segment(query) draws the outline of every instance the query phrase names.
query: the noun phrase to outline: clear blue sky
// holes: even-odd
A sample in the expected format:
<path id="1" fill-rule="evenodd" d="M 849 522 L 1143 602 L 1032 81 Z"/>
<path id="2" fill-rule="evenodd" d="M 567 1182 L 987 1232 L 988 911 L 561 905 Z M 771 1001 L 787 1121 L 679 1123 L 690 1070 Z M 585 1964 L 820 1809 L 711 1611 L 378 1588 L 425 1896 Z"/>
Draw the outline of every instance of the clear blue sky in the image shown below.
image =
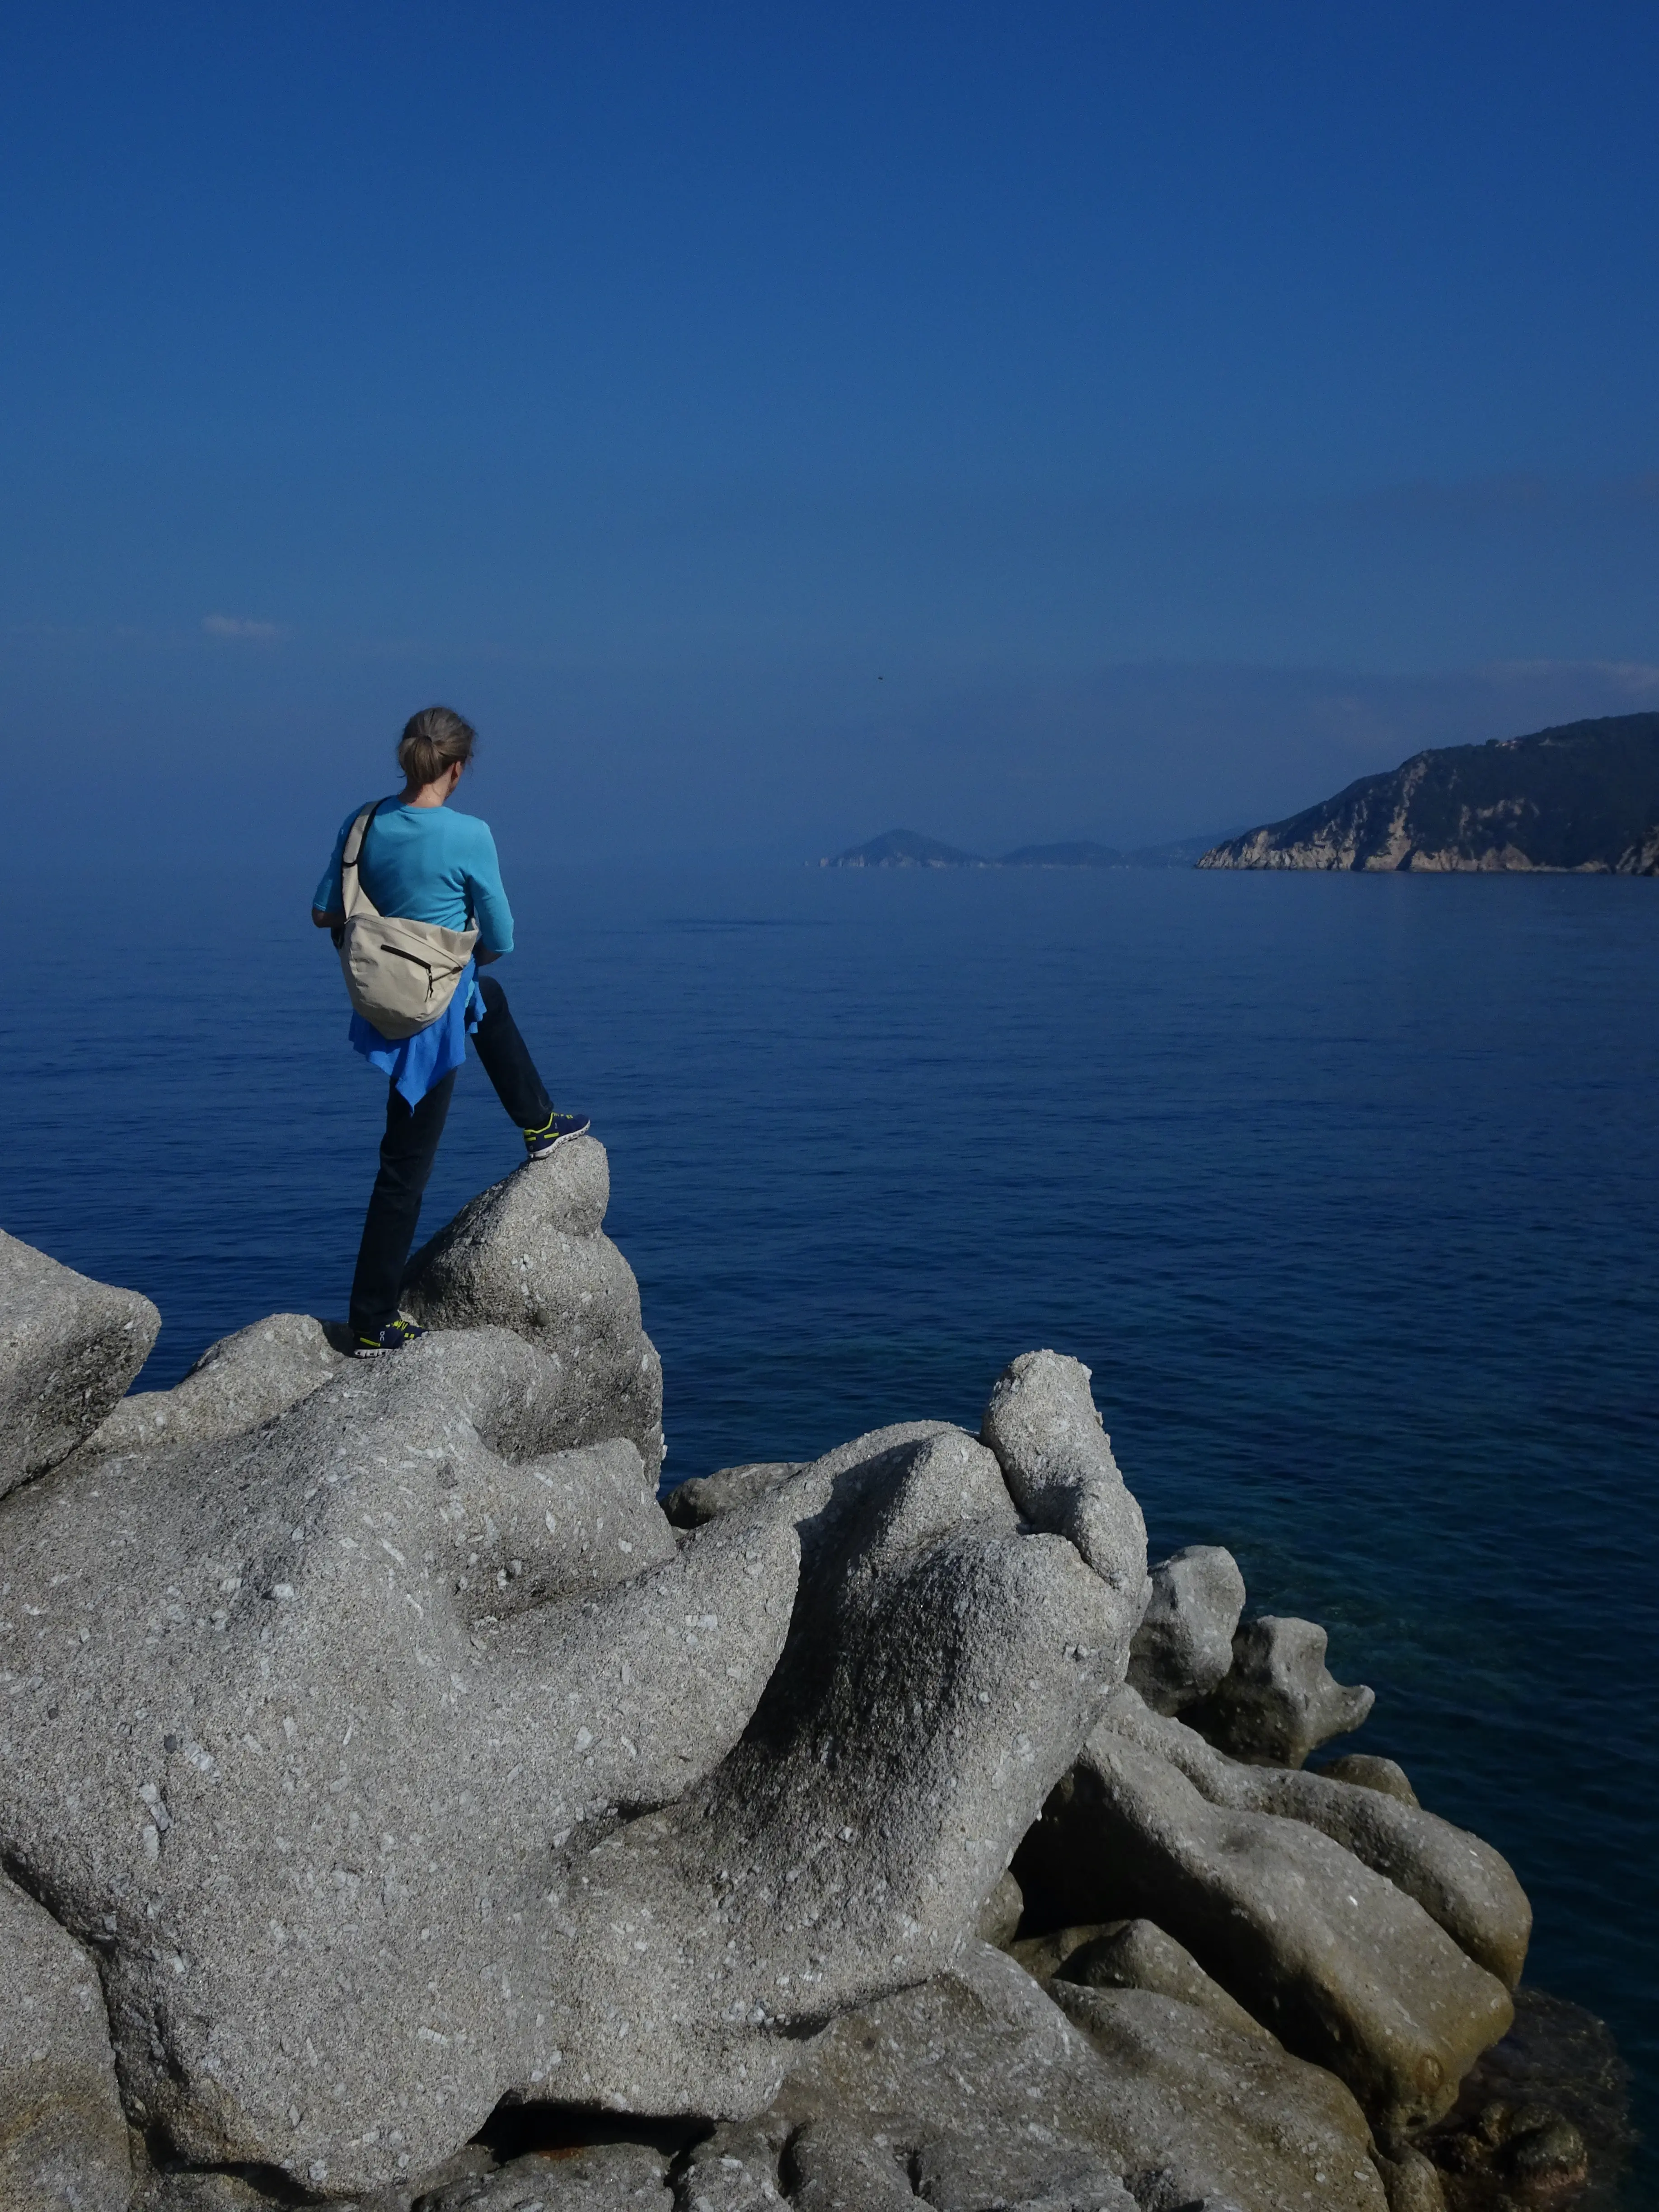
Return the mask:
<path id="1" fill-rule="evenodd" d="M 780 4 L 81 6 L 10 9 L 0 86 L 5 346 L 0 352 L 0 735 L 16 770 L 15 819 L 82 804 L 89 834 L 170 833 L 256 793 L 272 849 L 304 847 L 385 777 L 386 747 L 412 707 L 446 698 L 478 721 L 489 749 L 472 803 L 553 857 L 697 848 L 804 857 L 902 822 L 981 846 L 1045 836 L 1147 840 L 1264 819 L 1416 747 L 1659 703 L 1659 10 L 1647 4 Z"/>

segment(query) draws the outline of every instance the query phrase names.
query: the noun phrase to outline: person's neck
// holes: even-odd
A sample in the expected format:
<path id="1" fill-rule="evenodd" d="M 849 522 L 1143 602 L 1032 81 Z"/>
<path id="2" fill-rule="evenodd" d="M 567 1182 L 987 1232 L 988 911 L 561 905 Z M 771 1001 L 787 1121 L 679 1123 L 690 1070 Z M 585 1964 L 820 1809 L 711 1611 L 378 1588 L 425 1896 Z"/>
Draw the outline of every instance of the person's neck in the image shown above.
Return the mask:
<path id="1" fill-rule="evenodd" d="M 406 787 L 398 803 L 404 807 L 438 808 L 445 804 L 449 794 L 448 791 L 437 785 Z"/>

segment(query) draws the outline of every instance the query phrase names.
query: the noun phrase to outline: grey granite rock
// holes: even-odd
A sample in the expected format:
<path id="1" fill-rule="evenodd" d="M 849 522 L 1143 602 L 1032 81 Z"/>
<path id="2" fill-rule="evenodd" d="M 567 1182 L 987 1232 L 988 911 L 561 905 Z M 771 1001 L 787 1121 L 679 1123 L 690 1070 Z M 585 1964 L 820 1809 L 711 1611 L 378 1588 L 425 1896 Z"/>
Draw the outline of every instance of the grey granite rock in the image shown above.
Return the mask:
<path id="1" fill-rule="evenodd" d="M 1446 2200 L 1439 2173 L 1431 2161 L 1413 2148 L 1407 2146 L 1399 2148 L 1391 2158 L 1378 2154 L 1376 2163 L 1386 2189 L 1389 2212 L 1446 2212 Z"/>
<path id="2" fill-rule="evenodd" d="M 1150 1920 L 1135 1919 L 1112 1925 L 1069 1950 L 1057 1972 L 1060 1980 L 1089 1988 L 1139 1990 L 1204 2009 L 1237 2035 L 1263 2037 L 1268 2034 L 1232 1996 L 1200 1967 L 1190 1954 Z"/>
<path id="3" fill-rule="evenodd" d="M 796 2212 L 913 2212 L 920 2192 L 912 2187 L 908 2147 L 882 2127 L 861 2119 L 855 2123 L 834 2116 L 811 2119 L 792 2136 L 783 2156 L 781 2179 Z"/>
<path id="4" fill-rule="evenodd" d="M 150 2174 L 137 2184 L 129 2212 L 272 2212 L 281 2201 L 239 2175 L 215 2171 L 168 2172 Z"/>
<path id="5" fill-rule="evenodd" d="M 179 1384 L 166 1391 L 140 1393 L 125 1397 L 86 1442 L 86 1451 L 106 1455 L 167 1444 L 197 1443 L 236 1436 L 288 1409 L 348 1364 L 345 1356 L 332 1347 L 320 1323 L 309 1316 L 278 1313 L 251 1325 L 210 1346 Z"/>
<path id="6" fill-rule="evenodd" d="M 768 2212 L 783 2202 L 777 2169 L 780 2154 L 787 2140 L 787 2129 L 775 2122 L 769 2133 L 764 2119 L 757 2123 L 720 2125 L 690 2149 L 678 2166 L 674 2183 L 676 2212 Z"/>
<path id="7" fill-rule="evenodd" d="M 267 2170 L 256 2180 L 246 2172 L 171 2167 L 147 2173 L 137 2184 L 129 2212 L 293 2212 L 297 2193 L 283 2178 Z M 307 2191 L 303 2201 L 310 2212 L 410 2212 L 457 2185 L 495 2174 L 501 2163 L 482 2145 L 468 2145 L 438 2164 L 391 2186 L 356 2192 L 347 2197 L 317 2197 Z"/>
<path id="8" fill-rule="evenodd" d="M 1214 2008 L 1136 1989 L 1085 1987 L 1057 1979 L 1052 1987 L 1055 2002 L 1102 2056 L 1121 2105 L 1135 2112 L 1145 2144 L 1125 2177 L 1140 2204 L 1157 2208 L 1222 2199 L 1248 2212 L 1285 2212 L 1305 2205 L 1382 2208 L 1385 2198 L 1364 2118 L 1353 2099 L 1330 2073 L 1291 2057 L 1253 2024 L 1247 2031 L 1222 2020 Z"/>
<path id="9" fill-rule="evenodd" d="M 950 1964 L 1056 1775 L 1064 1771 L 1121 1670 L 1134 1613 L 1062 1540 L 1021 1528 L 994 1456 L 961 1431 L 926 1422 L 876 1432 L 830 1455 L 756 1503 L 757 1526 L 799 1529 L 803 1570 L 787 1647 L 742 1740 L 708 1781 L 658 1816 L 632 1823 L 582 1863 L 583 1895 L 564 1907 L 588 1930 L 566 2002 L 561 2094 L 594 2102 L 616 2078 L 594 2070 L 623 2026 L 639 2070 L 618 2092 L 640 2108 L 745 2116 L 765 2107 L 807 2036 L 839 2012 Z M 629 1970 L 632 1945 L 671 1939 L 684 1967 L 678 1980 Z"/>
<path id="10" fill-rule="evenodd" d="M 1391 1759 L 1370 1754 L 1349 1753 L 1322 1765 L 1315 1771 L 1326 1778 L 1389 1796 L 1413 1808 L 1420 1802 L 1404 1769 Z"/>
<path id="11" fill-rule="evenodd" d="M 1017 1870 L 1029 1899 L 1036 1887 L 1060 1918 L 1152 1918 L 1291 2051 L 1340 2075 L 1378 2124 L 1396 2130 L 1421 2124 L 1448 2109 L 1463 2072 L 1509 2027 L 1513 2008 L 1504 1984 L 1471 1960 L 1415 1901 L 1330 1838 L 1298 1820 L 1212 1804 L 1170 1761 L 1110 1724 L 1103 1727 L 1023 1846 Z"/>
<path id="12" fill-rule="evenodd" d="M 1202 2009 L 1138 1991 L 1070 1988 L 1077 2026 L 1006 1956 L 973 1945 L 950 1974 L 837 2021 L 790 2077 L 761 2127 L 787 2141 L 787 2130 L 828 2124 L 881 2145 L 939 2212 L 977 2212 L 985 2206 L 1189 2207 L 1207 2199 L 1256 2212 L 1383 2212 L 1384 2196 L 1369 2158 L 1366 2124 L 1351 2097 L 1330 2075 L 1289 2057 L 1261 2032 L 1232 2036 Z"/>
<path id="13" fill-rule="evenodd" d="M 127 2126 L 119 2102 L 102 1995 L 94 1962 L 41 1906 L 0 1874 L 0 2205 L 23 2212 L 125 2212 L 132 2185 Z"/>
<path id="14" fill-rule="evenodd" d="M 352 1364 L 272 1421 L 234 1439 L 73 1462 L 0 1507 L 9 1585 L 0 1652 L 0 1843 L 78 1936 L 100 1945 L 126 2108 L 194 2162 L 275 2166 L 319 2195 L 393 2190 L 470 2136 L 501 2097 L 739 2118 L 765 2108 L 807 2038 L 838 2011 L 937 1971 L 955 1955 L 1054 1781 L 1072 1764 L 1121 1674 L 1139 1607 L 1057 1537 L 1021 1526 L 994 1456 L 961 1431 L 923 1422 L 860 1439 L 677 1543 L 627 1439 L 568 1450 L 568 1370 L 514 1334 L 441 1332 L 384 1363 Z"/>
<path id="15" fill-rule="evenodd" d="M 1132 1604 L 1138 1625 L 1149 1596 L 1144 1522 L 1139 1505 L 1122 1481 L 1091 1392 L 1091 1372 L 1080 1361 L 1045 1350 L 1020 1355 L 997 1380 L 984 1417 L 981 1438 L 995 1453 L 1014 1500 L 1035 1527 L 1065 1536 L 1108 1584 Z"/>
<path id="16" fill-rule="evenodd" d="M 1369 1687 L 1340 1686 L 1326 1668 L 1327 1632 L 1319 1625 L 1291 1618 L 1262 1616 L 1243 1625 L 1234 1636 L 1232 1668 L 1206 1699 L 1187 1711 L 1183 1717 L 1217 1747 L 1237 1759 L 1282 1767 L 1298 1767 L 1320 1744 L 1358 1728 L 1371 1710 L 1375 1694 Z"/>
<path id="17" fill-rule="evenodd" d="M 1257 1766 L 1231 1760 L 1178 1720 L 1151 1713 L 1127 1686 L 1114 1700 L 1108 1717 L 1112 1729 L 1171 1762 L 1212 1804 L 1302 1821 L 1326 1834 L 1413 1899 L 1477 1962 L 1513 1989 L 1519 1982 L 1531 1931 L 1531 1905 L 1508 1864 L 1489 1844 L 1389 1791 L 1343 1781 L 1331 1775 Z"/>
<path id="18" fill-rule="evenodd" d="M 601 1230 L 610 1192 L 607 1155 L 596 1139 L 584 1137 L 566 1143 L 542 1162 L 529 1163 L 474 1199 L 412 1257 L 403 1295 L 406 1310 L 430 1328 L 471 1329 L 494 1325 L 516 1332 L 556 1362 L 562 1379 L 556 1441 L 567 1447 L 625 1436 L 637 1446 L 653 1484 L 663 1461 L 661 1367 L 658 1354 L 643 1328 L 637 1283 L 623 1255 Z"/>
<path id="19" fill-rule="evenodd" d="M 106 1419 L 144 1363 L 159 1332 L 161 1316 L 150 1301 L 134 1292 L 102 1285 L 69 1268 L 0 1231 L 0 1495 L 57 1464 Z"/>
<path id="20" fill-rule="evenodd" d="M 0 1656 L 0 1844 L 73 1933 L 100 1948 L 128 2112 L 167 2131 L 191 2160 L 269 2162 L 315 2189 L 388 2184 L 453 2150 L 507 2092 L 557 2071 L 563 1973 L 588 1935 L 553 1897 L 558 1875 L 615 1825 L 614 1808 L 662 1804 L 714 1765 L 742 1729 L 777 1658 L 790 1618 L 797 1548 L 793 1526 L 708 1530 L 678 1548 L 628 1441 L 556 1454 L 566 1408 L 561 1370 L 514 1335 L 489 1331 L 433 1337 L 383 1363 L 356 1364 L 268 1426 L 235 1441 L 77 1463 L 13 1494 L 0 1510 L 8 1599 Z"/>
<path id="21" fill-rule="evenodd" d="M 666 2180 L 669 2156 L 641 2143 L 610 2142 L 549 2153 L 533 2153 L 514 2160 L 494 2172 L 431 2190 L 415 2199 L 413 2212 L 672 2212 L 673 2199 Z"/>
<path id="22" fill-rule="evenodd" d="M 719 1470 L 704 1478 L 691 1478 L 666 1493 L 663 1501 L 665 1510 L 673 1525 L 685 1529 L 701 1526 L 733 1510 L 749 1505 L 782 1482 L 801 1472 L 806 1462 L 747 1462 Z"/>
<path id="23" fill-rule="evenodd" d="M 1177 1552 L 1150 1570 L 1151 1591 L 1146 1613 L 1133 1641 L 1127 1679 L 1153 1711 L 1172 1714 L 1209 1696 L 1233 1664 L 1232 1640 L 1245 1602 L 1244 1580 L 1231 1554 L 1218 1546 L 1194 1546 Z"/>
<path id="24" fill-rule="evenodd" d="M 1005 1872 L 987 1897 L 975 1923 L 975 1933 L 977 1939 L 1006 1949 L 1015 1938 L 1024 1911 L 1024 1899 L 1018 1883 L 1011 1872 Z"/>

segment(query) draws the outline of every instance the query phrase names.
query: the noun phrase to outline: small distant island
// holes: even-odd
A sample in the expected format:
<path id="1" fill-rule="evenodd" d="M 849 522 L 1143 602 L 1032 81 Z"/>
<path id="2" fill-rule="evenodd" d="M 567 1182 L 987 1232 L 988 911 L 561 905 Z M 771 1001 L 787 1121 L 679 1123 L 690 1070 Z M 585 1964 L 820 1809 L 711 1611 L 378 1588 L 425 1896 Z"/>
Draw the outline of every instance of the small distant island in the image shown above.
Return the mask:
<path id="1" fill-rule="evenodd" d="M 908 830 L 896 829 L 817 863 L 825 868 L 1079 868 L 1096 869 L 1192 867 L 1209 848 L 1211 841 L 1200 836 L 1127 852 L 1089 841 L 1024 846 L 996 858 L 977 854 Z"/>
<path id="2" fill-rule="evenodd" d="M 1518 738 L 1423 750 L 1394 771 L 1360 779 L 1329 799 L 1291 817 L 1218 843 L 1197 860 L 1199 868 L 1442 872 L 1570 872 L 1659 874 L 1659 713 L 1580 720 Z"/>

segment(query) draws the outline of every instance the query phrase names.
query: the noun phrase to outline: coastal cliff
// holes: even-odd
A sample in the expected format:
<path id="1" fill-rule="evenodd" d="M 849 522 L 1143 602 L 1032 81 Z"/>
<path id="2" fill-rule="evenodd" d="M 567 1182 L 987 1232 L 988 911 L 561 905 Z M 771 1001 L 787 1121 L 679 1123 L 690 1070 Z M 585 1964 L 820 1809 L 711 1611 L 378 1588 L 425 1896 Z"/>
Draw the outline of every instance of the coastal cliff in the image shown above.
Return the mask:
<path id="1" fill-rule="evenodd" d="M 1421 751 L 1392 772 L 1362 778 L 1328 800 L 1280 822 L 1252 830 L 1214 847 L 1196 862 L 1200 868 L 1445 872 L 1528 871 L 1659 874 L 1659 713 L 1577 721 L 1512 739 Z"/>

